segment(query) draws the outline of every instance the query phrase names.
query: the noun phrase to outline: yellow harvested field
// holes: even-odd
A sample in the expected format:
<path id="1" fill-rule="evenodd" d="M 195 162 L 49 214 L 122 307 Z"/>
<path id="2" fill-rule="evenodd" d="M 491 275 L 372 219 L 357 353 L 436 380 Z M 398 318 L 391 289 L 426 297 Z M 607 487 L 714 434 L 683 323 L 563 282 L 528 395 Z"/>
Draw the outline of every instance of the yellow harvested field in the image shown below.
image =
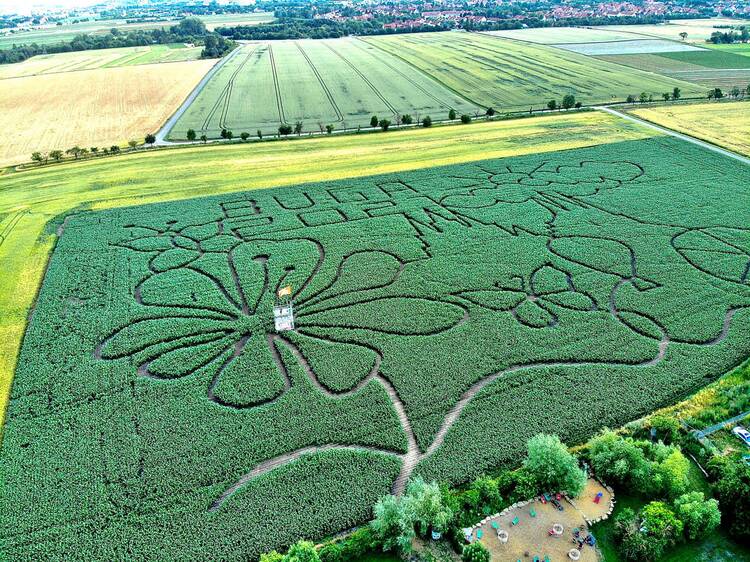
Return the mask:
<path id="1" fill-rule="evenodd" d="M 156 131 L 177 108 L 216 61 L 211 60 L 99 69 L 2 80 L 0 91 L 0 130 L 5 131 L 5 139 L 0 145 L 0 167 L 30 160 L 33 151 L 65 150 L 75 145 L 82 147 L 124 145 L 132 138 L 142 141 L 145 134 Z"/>
<path id="2" fill-rule="evenodd" d="M 634 115 L 655 123 L 715 144 L 727 149 L 750 156 L 750 104 L 744 100 L 739 102 L 701 103 L 673 106 L 638 109 L 631 111 Z"/>

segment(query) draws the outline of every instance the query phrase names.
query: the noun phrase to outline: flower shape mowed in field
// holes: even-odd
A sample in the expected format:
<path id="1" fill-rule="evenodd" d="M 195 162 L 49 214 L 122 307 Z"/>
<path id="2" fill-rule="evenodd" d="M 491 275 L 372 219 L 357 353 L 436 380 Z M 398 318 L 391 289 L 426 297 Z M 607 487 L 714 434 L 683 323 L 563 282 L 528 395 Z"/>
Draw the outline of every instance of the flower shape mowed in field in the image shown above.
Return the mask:
<path id="1" fill-rule="evenodd" d="M 257 241 L 240 243 L 218 260 L 212 255 L 209 273 L 201 265 L 208 255 L 192 261 L 189 266 L 173 268 L 153 274 L 135 288 L 136 300 L 154 314 L 131 323 L 116 331 L 99 346 L 96 353 L 102 359 L 133 358 L 141 374 L 152 378 L 169 379 L 200 373 L 209 379 L 208 396 L 213 401 L 233 408 L 246 408 L 269 402 L 283 395 L 291 383 L 276 347 L 272 312 L 278 289 L 288 284 L 295 285 L 296 329 L 315 328 L 316 334 L 306 333 L 304 337 L 319 340 L 324 346 L 306 348 L 305 355 L 324 353 L 327 357 L 308 357 L 311 365 L 328 364 L 337 359 L 344 366 L 348 358 L 329 355 L 357 352 L 374 353 L 369 348 L 352 343 L 356 336 L 346 337 L 346 342 L 336 341 L 336 334 L 323 338 L 319 332 L 347 332 L 372 331 L 399 336 L 428 335 L 449 329 L 463 319 L 464 309 L 448 302 L 411 295 L 387 296 L 371 294 L 392 284 L 400 274 L 402 266 L 394 255 L 374 250 L 359 252 L 344 258 L 327 278 L 313 284 L 324 263 L 323 247 L 311 239 L 298 239 L 289 241 Z M 353 387 L 369 373 L 369 368 L 349 375 L 348 388 Z"/>
<path id="2" fill-rule="evenodd" d="M 591 297 L 575 288 L 569 274 L 551 265 L 547 264 L 535 270 L 531 275 L 528 282 L 520 276 L 515 276 L 512 281 L 506 285 L 498 283 L 490 290 L 473 290 L 458 292 L 456 295 L 484 308 L 502 312 L 510 312 L 519 323 L 532 328 L 546 328 L 555 326 L 558 321 L 555 307 L 579 311 L 595 310 L 595 303 Z"/>
<path id="3" fill-rule="evenodd" d="M 169 221 L 164 228 L 130 225 L 133 236 L 114 245 L 141 252 L 155 253 L 149 262 L 149 267 L 154 273 L 188 265 L 205 253 L 228 252 L 241 241 L 233 236 L 223 233 L 220 222 L 215 221 L 197 225 L 191 225 L 176 229 L 174 221 Z"/>
<path id="4" fill-rule="evenodd" d="M 492 206 L 498 203 L 523 203 L 531 200 L 542 201 L 546 193 L 572 197 L 596 195 L 601 189 L 610 189 L 618 187 L 643 175 L 643 170 L 637 165 L 627 162 L 601 162 L 585 161 L 575 165 L 565 165 L 555 166 L 545 162 L 527 170 L 507 166 L 495 170 L 480 168 L 483 173 L 477 176 L 457 176 L 456 179 L 490 182 L 492 185 L 481 184 L 465 194 L 447 195 L 442 201 L 447 207 L 462 208 L 483 208 Z"/>

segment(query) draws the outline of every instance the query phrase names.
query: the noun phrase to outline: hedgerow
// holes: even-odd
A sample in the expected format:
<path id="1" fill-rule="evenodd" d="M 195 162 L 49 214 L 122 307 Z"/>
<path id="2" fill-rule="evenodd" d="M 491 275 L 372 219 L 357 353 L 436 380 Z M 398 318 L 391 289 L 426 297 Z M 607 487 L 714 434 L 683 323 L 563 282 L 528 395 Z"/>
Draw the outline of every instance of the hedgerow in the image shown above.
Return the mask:
<path id="1" fill-rule="evenodd" d="M 746 266 L 750 258 L 750 201 L 745 189 L 750 175 L 741 165 L 675 140 L 655 139 L 374 177 L 95 212 L 82 212 L 68 220 L 51 259 L 21 350 L 0 456 L 0 538 L 10 558 L 202 558 L 247 559 L 306 537 L 320 537 L 367 519 L 375 499 L 412 476 L 459 484 L 500 466 L 517 466 L 529 437 L 541 432 L 556 434 L 569 445 L 583 441 L 605 426 L 615 427 L 688 394 L 741 361 L 750 351 L 750 290 Z M 291 285 L 296 331 L 275 333 L 272 313 L 279 289 Z"/>

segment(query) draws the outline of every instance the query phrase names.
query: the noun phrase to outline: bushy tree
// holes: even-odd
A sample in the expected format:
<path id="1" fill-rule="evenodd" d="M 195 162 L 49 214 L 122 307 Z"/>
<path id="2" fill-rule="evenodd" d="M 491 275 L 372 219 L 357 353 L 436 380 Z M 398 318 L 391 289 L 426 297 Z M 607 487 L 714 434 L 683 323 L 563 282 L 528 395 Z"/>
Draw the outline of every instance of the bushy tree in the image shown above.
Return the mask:
<path id="1" fill-rule="evenodd" d="M 484 545 L 478 542 L 477 542 L 464 546 L 462 554 L 462 562 L 490 562 L 491 556 L 489 552 Z"/>
<path id="2" fill-rule="evenodd" d="M 263 139 L 263 133 L 259 128 L 256 132 L 256 136 L 261 140 Z"/>
<path id="3" fill-rule="evenodd" d="M 618 484 L 631 489 L 642 489 L 647 485 L 650 475 L 650 465 L 642 449 L 635 445 L 632 439 L 624 439 L 612 431 L 606 430 L 589 442 L 588 458 L 595 473 L 609 483 Z"/>
<path id="4" fill-rule="evenodd" d="M 686 491 L 689 485 L 688 474 L 690 466 L 689 461 L 679 450 L 675 449 L 670 453 L 668 457 L 658 464 L 657 470 L 661 480 L 661 488 L 664 494 L 671 498 L 676 497 Z"/>
<path id="5" fill-rule="evenodd" d="M 246 132 L 242 132 L 240 135 L 240 137 L 242 141 L 246 141 L 249 139 L 250 135 L 250 134 Z"/>
<path id="6" fill-rule="evenodd" d="M 208 138 L 204 133 L 203 135 L 201 135 L 200 139 L 205 145 L 207 142 Z"/>
<path id="7" fill-rule="evenodd" d="M 303 124 L 301 121 L 297 121 L 294 126 L 294 133 L 300 136 L 303 130 Z"/>
<path id="8" fill-rule="evenodd" d="M 703 493 L 695 491 L 682 495 L 675 500 L 674 505 L 674 509 L 677 516 L 683 523 L 686 537 L 691 540 L 695 540 L 706 535 L 718 527 L 721 521 L 721 513 L 719 509 L 719 505 L 717 499 L 710 499 L 706 500 Z"/>
<path id="9" fill-rule="evenodd" d="M 413 119 L 411 115 L 409 114 L 405 114 L 401 116 L 401 122 L 406 125 L 409 125 L 413 123 Z"/>
<path id="10" fill-rule="evenodd" d="M 649 94 L 646 92 L 641 92 L 640 96 L 639 97 L 639 102 L 642 103 L 646 103 L 648 100 L 649 102 Z"/>
<path id="11" fill-rule="evenodd" d="M 31 156 L 31 160 L 40 164 L 45 161 L 45 155 L 38 151 L 34 151 Z"/>
<path id="12" fill-rule="evenodd" d="M 570 94 L 566 94 L 562 99 L 562 105 L 563 109 L 569 110 L 569 109 L 573 108 L 576 102 L 575 97 L 574 95 Z"/>
<path id="13" fill-rule="evenodd" d="M 288 136 L 288 135 L 292 133 L 292 126 L 287 124 L 283 124 L 279 126 L 278 130 L 280 135 Z"/>
<path id="14" fill-rule="evenodd" d="M 329 543 L 321 548 L 319 555 L 321 562 L 346 562 L 342 555 L 342 547 L 335 543 Z"/>
<path id="15" fill-rule="evenodd" d="M 572 455 L 556 435 L 538 434 L 530 439 L 527 444 L 528 454 L 524 467 L 542 489 L 549 490 L 565 490 L 576 497 L 583 489 L 586 482 L 585 474 L 578 464 L 578 459 Z"/>
<path id="16" fill-rule="evenodd" d="M 138 143 L 136 140 L 132 139 L 128 141 L 128 144 L 131 149 L 135 149 Z"/>
<path id="17" fill-rule="evenodd" d="M 473 482 L 469 488 L 468 492 L 474 492 L 476 496 L 476 508 L 482 511 L 485 515 L 498 512 L 502 509 L 502 498 L 496 481 L 489 477 L 480 477 Z"/>
<path id="18" fill-rule="evenodd" d="M 411 541 L 415 535 L 414 526 L 414 517 L 410 510 L 410 504 L 399 497 L 389 495 L 380 499 L 374 507 L 374 518 L 370 524 L 384 551 L 397 550 L 407 553 L 411 551 Z"/>
<path id="19" fill-rule="evenodd" d="M 329 124 L 325 126 L 326 132 L 326 133 L 330 135 L 333 131 L 335 127 L 334 126 L 333 124 Z"/>
<path id="20" fill-rule="evenodd" d="M 457 115 L 455 109 L 451 108 L 448 113 L 448 119 L 451 120 L 455 120 Z"/>
<path id="21" fill-rule="evenodd" d="M 461 123 L 466 124 L 470 123 L 471 121 L 472 120 L 470 115 L 466 114 L 462 114 L 461 117 Z"/>
<path id="22" fill-rule="evenodd" d="M 289 551 L 283 558 L 283 562 L 320 562 L 320 559 L 313 543 L 308 541 L 299 541 L 290 547 Z"/>
<path id="23" fill-rule="evenodd" d="M 370 120 L 370 126 L 373 127 L 373 128 L 378 126 L 379 120 L 377 116 L 375 115 L 373 115 Z"/>
<path id="24" fill-rule="evenodd" d="M 547 107 L 549 110 L 553 110 L 557 109 L 557 101 L 553 99 L 554 100 L 549 100 L 547 103 Z"/>
<path id="25" fill-rule="evenodd" d="M 432 120 L 430 116 L 427 116 L 423 118 L 422 123 L 423 127 L 427 128 L 431 127 L 432 123 Z M 750 85 L 748 88 L 750 89 Z"/>
<path id="26" fill-rule="evenodd" d="M 671 96 L 672 95 L 668 92 L 666 92 L 662 94 L 662 96 L 664 101 L 669 101 Z"/>
<path id="27" fill-rule="evenodd" d="M 408 504 L 407 511 L 413 518 L 419 529 L 420 535 L 425 536 L 431 528 L 439 532 L 445 531 L 453 517 L 453 511 L 443 503 L 443 496 L 437 483 L 426 484 L 420 476 L 409 482 L 405 497 L 403 501 Z"/>
<path id="28" fill-rule="evenodd" d="M 495 109 L 492 107 L 488 107 L 486 111 L 486 115 L 490 117 L 494 116 L 496 113 Z"/>
<path id="29" fill-rule="evenodd" d="M 681 89 L 678 87 L 674 87 L 672 94 L 672 98 L 673 100 L 677 100 L 680 99 L 681 95 Z"/>
<path id="30" fill-rule="evenodd" d="M 381 119 L 378 124 L 380 128 L 384 131 L 388 130 L 391 124 L 391 121 L 387 119 Z"/>
<path id="31" fill-rule="evenodd" d="M 150 133 L 146 135 L 144 139 L 146 144 L 153 146 L 153 145 L 156 141 L 156 138 L 154 134 Z"/>
<path id="32" fill-rule="evenodd" d="M 719 502 L 725 520 L 728 524 L 730 534 L 741 539 L 750 539 L 750 468 L 747 464 L 723 458 L 716 458 L 711 462 L 710 469 L 712 473 L 716 475 L 716 482 L 712 485 L 713 492 Z"/>
<path id="33" fill-rule="evenodd" d="M 626 101 L 628 103 L 635 103 L 636 99 L 634 95 L 631 94 L 627 96 Z"/>
<path id="34" fill-rule="evenodd" d="M 187 130 L 186 136 L 187 140 L 192 141 L 196 140 L 196 131 L 191 128 Z"/>
<path id="35" fill-rule="evenodd" d="M 276 551 L 275 550 L 269 553 L 263 554 L 260 557 L 260 562 L 283 562 L 284 556 Z"/>

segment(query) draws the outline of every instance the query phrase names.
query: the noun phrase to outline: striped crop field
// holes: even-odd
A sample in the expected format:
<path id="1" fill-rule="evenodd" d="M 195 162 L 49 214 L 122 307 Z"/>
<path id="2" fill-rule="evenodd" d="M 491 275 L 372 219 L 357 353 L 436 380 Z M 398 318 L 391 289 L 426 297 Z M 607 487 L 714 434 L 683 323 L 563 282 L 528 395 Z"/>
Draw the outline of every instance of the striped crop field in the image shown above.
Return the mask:
<path id="1" fill-rule="evenodd" d="M 586 55 L 594 56 L 601 55 L 642 54 L 649 53 L 667 53 L 692 51 L 699 52 L 703 52 L 704 50 L 689 44 L 672 41 L 657 39 L 637 39 L 624 41 L 573 43 L 554 45 L 560 48 Z"/>
<path id="2" fill-rule="evenodd" d="M 0 65 L 0 79 L 15 78 L 29 76 L 116 67 L 169 62 L 181 62 L 199 59 L 203 47 L 188 47 L 183 44 L 170 44 L 81 51 L 66 53 L 39 55 L 15 64 Z"/>
<path id="3" fill-rule="evenodd" d="M 244 131 L 254 135 L 258 129 L 265 134 L 276 133 L 280 125 L 301 122 L 305 131 L 318 131 L 331 123 L 337 130 L 368 126 L 373 115 L 395 122 L 400 114 L 410 114 L 415 119 L 429 115 L 434 119 L 446 117 L 449 109 L 454 108 L 458 113 L 473 112 L 480 109 L 404 61 L 358 39 L 345 39 L 260 42 L 240 47 L 220 68 L 177 122 L 170 133 L 172 139 L 184 139 L 188 129 L 194 129 L 200 136 L 217 137 L 223 128 L 232 130 L 235 136 Z"/>
<path id="4" fill-rule="evenodd" d="M 534 43 L 545 44 L 590 43 L 622 41 L 639 39 L 638 35 L 631 32 L 611 30 L 605 27 L 600 28 L 580 27 L 543 27 L 535 28 L 489 31 L 484 33 L 490 35 Z M 647 36 L 639 36 L 643 39 L 647 39 Z"/>
<path id="5" fill-rule="evenodd" d="M 573 93 L 585 104 L 603 103 L 625 99 L 629 95 L 647 91 L 657 96 L 679 86 L 685 95 L 703 93 L 703 89 L 682 81 L 659 76 L 548 46 L 525 43 L 482 34 L 447 32 L 437 33 L 367 37 L 367 42 L 413 65 L 479 105 L 492 106 L 500 112 L 544 107 L 549 99 L 559 99 L 567 93 Z"/>

